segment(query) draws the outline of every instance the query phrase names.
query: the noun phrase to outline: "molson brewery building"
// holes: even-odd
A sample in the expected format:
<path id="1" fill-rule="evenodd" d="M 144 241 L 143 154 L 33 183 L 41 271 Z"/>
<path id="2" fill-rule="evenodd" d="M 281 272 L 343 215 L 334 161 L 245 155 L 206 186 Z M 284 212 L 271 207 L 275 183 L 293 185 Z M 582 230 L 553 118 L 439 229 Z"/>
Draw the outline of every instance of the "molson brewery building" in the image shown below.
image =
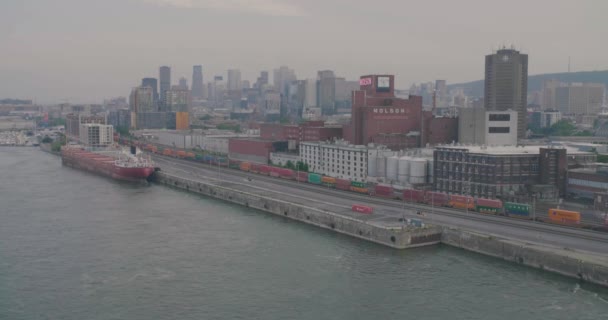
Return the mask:
<path id="1" fill-rule="evenodd" d="M 407 99 L 397 98 L 394 93 L 394 75 L 368 75 L 360 77 L 360 90 L 352 92 L 352 112 L 351 123 L 344 127 L 344 135 L 346 140 L 355 145 L 367 145 L 371 143 L 384 145 L 393 150 L 399 150 L 418 147 L 422 144 L 421 136 L 422 126 L 422 96 L 411 96 Z"/>

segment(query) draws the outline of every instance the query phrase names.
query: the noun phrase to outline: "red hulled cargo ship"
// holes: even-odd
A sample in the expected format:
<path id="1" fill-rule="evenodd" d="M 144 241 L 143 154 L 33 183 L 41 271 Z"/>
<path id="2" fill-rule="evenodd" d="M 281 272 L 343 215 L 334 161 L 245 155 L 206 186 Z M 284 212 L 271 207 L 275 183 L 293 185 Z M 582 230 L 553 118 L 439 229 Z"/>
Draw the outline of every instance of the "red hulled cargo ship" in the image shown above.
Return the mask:
<path id="1" fill-rule="evenodd" d="M 115 150 L 98 150 L 94 151 L 80 146 L 75 146 L 63 146 L 61 152 L 62 164 L 70 167 L 88 171 L 113 178 L 114 179 L 128 181 L 139 181 L 146 180 L 155 170 L 153 163 L 148 159 L 144 157 L 141 153 L 137 154 L 134 149 L 130 154 L 121 149 Z"/>

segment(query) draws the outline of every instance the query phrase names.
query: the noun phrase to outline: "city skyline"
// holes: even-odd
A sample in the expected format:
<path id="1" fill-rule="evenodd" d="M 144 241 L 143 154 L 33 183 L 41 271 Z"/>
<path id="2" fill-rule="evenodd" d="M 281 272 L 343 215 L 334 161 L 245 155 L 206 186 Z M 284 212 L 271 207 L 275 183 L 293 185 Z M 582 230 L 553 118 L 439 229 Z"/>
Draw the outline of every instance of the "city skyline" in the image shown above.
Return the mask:
<path id="1" fill-rule="evenodd" d="M 94 103 L 113 96 L 126 96 L 139 79 L 158 76 L 158 66 L 171 65 L 173 79 L 192 76 L 192 66 L 202 64 L 205 69 L 205 83 L 215 75 L 225 75 L 228 69 L 241 69 L 243 80 L 255 81 L 261 71 L 271 71 L 284 65 L 294 70 L 300 79 L 314 78 L 319 70 L 331 69 L 350 81 L 368 73 L 391 73 L 397 77 L 396 88 L 405 89 L 413 83 L 443 79 L 453 83 L 483 79 L 483 57 L 503 45 L 513 45 L 522 52 L 531 55 L 529 75 L 565 71 L 571 56 L 572 71 L 608 69 L 608 64 L 603 57 L 607 47 L 600 39 L 608 23 L 601 16 L 608 3 L 555 1 L 524 2 L 516 0 L 496 14 L 494 5 L 484 1 L 444 2 L 437 11 L 437 4 L 382 0 L 371 5 L 367 2 L 335 0 L 320 6 L 317 0 L 307 2 L 262 0 L 245 1 L 165 0 L 140 0 L 91 2 L 70 0 L 24 2 L 9 0 L 0 4 L 0 46 L 4 58 L 0 62 L 0 97 L 33 99 L 38 103 L 58 103 L 66 100 L 73 103 Z M 390 50 L 373 44 L 390 43 Z M 259 36 L 244 36 L 254 30 Z M 371 46 L 361 44 L 372 38 Z M 155 24 L 148 21 L 164 21 Z"/>

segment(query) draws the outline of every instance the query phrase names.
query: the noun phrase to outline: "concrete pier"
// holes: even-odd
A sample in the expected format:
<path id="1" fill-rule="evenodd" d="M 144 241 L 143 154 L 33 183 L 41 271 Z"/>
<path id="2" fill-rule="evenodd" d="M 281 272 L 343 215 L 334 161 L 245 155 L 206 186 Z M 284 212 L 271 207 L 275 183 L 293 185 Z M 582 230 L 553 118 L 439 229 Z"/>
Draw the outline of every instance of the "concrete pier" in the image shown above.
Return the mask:
<path id="1" fill-rule="evenodd" d="M 570 249 L 544 246 L 472 232 L 455 228 L 447 228 L 443 229 L 441 240 L 444 244 L 513 262 L 531 267 L 556 273 L 588 282 L 608 287 L 608 257 L 600 256 L 585 252 L 581 252 Z"/>
<path id="2" fill-rule="evenodd" d="M 369 214 L 357 213 L 348 208 L 311 199 L 300 199 L 296 196 L 283 194 L 279 191 L 252 187 L 248 184 L 244 184 L 196 177 L 186 178 L 162 172 L 156 172 L 156 181 L 161 184 L 253 208 L 351 236 L 398 249 L 403 249 L 440 243 L 512 262 L 578 279 L 603 286 L 608 287 L 608 257 L 570 249 L 546 246 L 446 226 L 426 225 L 419 227 L 403 223 L 388 213 L 376 212 Z"/>
<path id="3" fill-rule="evenodd" d="M 315 206 L 309 201 L 304 201 L 294 198 L 273 196 L 269 191 L 256 189 L 244 184 L 227 183 L 220 181 L 206 181 L 181 177 L 157 171 L 155 178 L 156 182 L 176 188 L 230 202 L 281 216 L 333 231 L 398 249 L 402 249 L 437 244 L 441 241 L 441 228 L 437 226 L 427 225 L 420 227 L 401 222 L 378 219 L 382 213 L 369 215 L 353 212 L 349 209 L 336 206 Z"/>

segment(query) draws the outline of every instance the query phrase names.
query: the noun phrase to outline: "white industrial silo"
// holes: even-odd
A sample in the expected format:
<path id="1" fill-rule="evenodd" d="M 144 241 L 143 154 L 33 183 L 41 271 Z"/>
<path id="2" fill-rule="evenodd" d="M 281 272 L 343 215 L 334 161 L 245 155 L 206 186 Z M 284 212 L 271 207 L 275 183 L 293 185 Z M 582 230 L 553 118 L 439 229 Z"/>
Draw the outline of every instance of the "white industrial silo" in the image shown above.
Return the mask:
<path id="1" fill-rule="evenodd" d="M 386 167 L 387 157 L 386 157 L 382 155 L 378 155 L 376 164 L 377 164 L 376 169 L 376 177 L 381 178 L 385 178 L 386 176 Z"/>
<path id="2" fill-rule="evenodd" d="M 409 182 L 410 168 L 410 162 L 409 162 L 411 158 L 408 156 L 404 156 L 399 159 L 398 170 L 398 181 L 402 183 L 407 183 Z"/>
<path id="3" fill-rule="evenodd" d="M 412 184 L 422 184 L 426 182 L 427 166 L 427 160 L 422 158 L 412 158 L 410 161 L 410 175 L 409 182 Z"/>
<path id="4" fill-rule="evenodd" d="M 394 156 L 387 158 L 386 175 L 387 180 L 392 181 L 397 181 L 398 177 L 398 173 L 399 157 L 397 156 Z"/>
<path id="5" fill-rule="evenodd" d="M 378 157 L 377 153 L 373 152 L 374 153 L 370 152 L 368 155 L 368 176 L 372 177 L 376 177 L 377 175 L 377 161 Z"/>

